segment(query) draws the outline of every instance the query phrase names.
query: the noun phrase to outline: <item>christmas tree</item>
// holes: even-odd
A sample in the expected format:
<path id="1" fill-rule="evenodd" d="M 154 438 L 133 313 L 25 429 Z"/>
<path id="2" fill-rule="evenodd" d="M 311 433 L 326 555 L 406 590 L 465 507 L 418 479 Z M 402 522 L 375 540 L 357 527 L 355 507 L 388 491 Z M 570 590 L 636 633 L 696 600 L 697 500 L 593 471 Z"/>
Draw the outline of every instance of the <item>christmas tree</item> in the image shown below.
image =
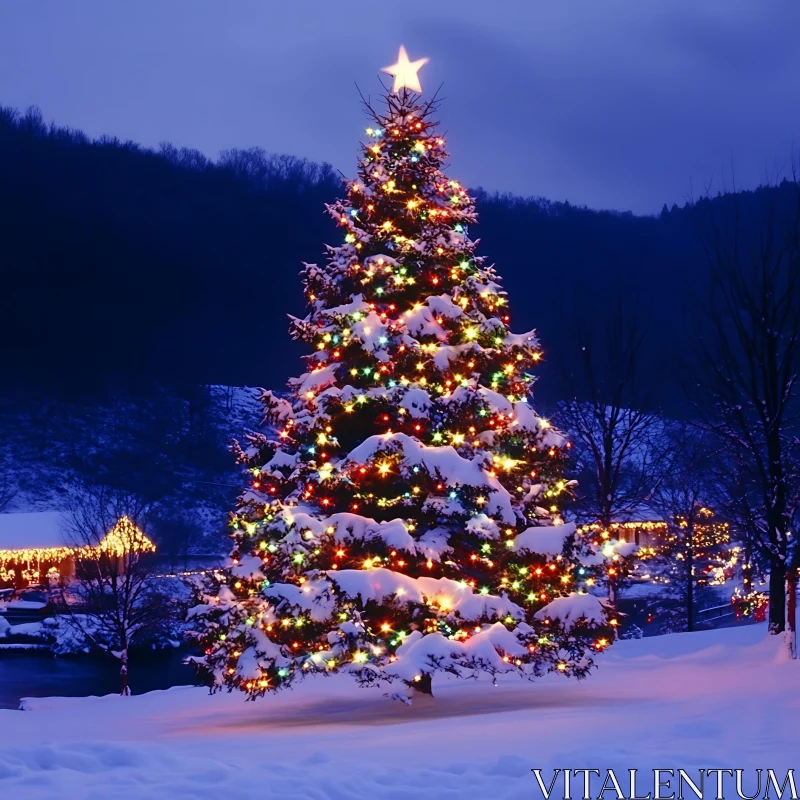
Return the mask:
<path id="1" fill-rule="evenodd" d="M 423 102 L 415 86 L 417 61 L 403 72 L 403 50 L 393 89 L 379 113 L 366 104 L 372 118 L 358 171 L 342 199 L 327 208 L 342 228 L 344 243 L 329 248 L 326 266 L 307 264 L 303 272 L 309 314 L 291 322 L 291 332 L 310 347 L 306 373 L 289 381 L 289 395 L 263 392 L 269 434 L 255 434 L 237 453 L 251 480 L 232 517 L 234 551 L 216 593 L 194 611 L 205 652 L 202 667 L 213 687 L 239 688 L 253 697 L 288 685 L 305 673 L 351 671 L 361 682 L 396 681 L 403 697 L 407 687 L 430 693 L 432 674 L 443 671 L 462 676 L 513 671 L 532 678 L 552 670 L 581 678 L 589 672 L 595 653 L 610 644 L 613 620 L 603 602 L 583 589 L 584 569 L 575 550 L 574 525 L 563 523 L 559 511 L 571 488 L 561 475 L 567 442 L 528 403 L 540 350 L 535 333 L 511 334 L 508 302 L 496 272 L 477 255 L 467 228 L 477 221 L 473 201 L 461 184 L 444 176 L 445 142 L 437 130 L 435 101 Z"/>

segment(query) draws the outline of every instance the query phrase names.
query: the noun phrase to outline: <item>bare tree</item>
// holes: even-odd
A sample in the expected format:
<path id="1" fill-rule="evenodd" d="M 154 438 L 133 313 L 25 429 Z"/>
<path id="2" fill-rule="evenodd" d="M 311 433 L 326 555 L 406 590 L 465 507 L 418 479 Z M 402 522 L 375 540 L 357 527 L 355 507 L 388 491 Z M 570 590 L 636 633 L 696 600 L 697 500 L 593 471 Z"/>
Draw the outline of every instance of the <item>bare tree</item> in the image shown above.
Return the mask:
<path id="1" fill-rule="evenodd" d="M 0 512 L 3 512 L 10 504 L 16 494 L 15 490 L 7 479 L 2 475 L 0 475 Z"/>
<path id="2" fill-rule="evenodd" d="M 699 343 L 700 360 L 694 373 L 698 389 L 697 405 L 709 430 L 715 432 L 725 444 L 742 482 L 742 499 L 755 542 L 769 565 L 769 631 L 775 635 L 787 629 L 787 598 L 795 600 L 798 552 L 789 534 L 800 504 L 800 466 L 797 435 L 798 414 L 797 377 L 800 360 L 800 184 L 795 174 L 792 179 L 754 193 L 737 192 L 724 198 L 723 205 L 707 203 L 711 211 L 700 236 L 713 274 L 711 301 L 704 306 L 705 329 Z M 787 643 L 792 656 L 797 656 L 793 602 L 789 609 Z"/>
<path id="3" fill-rule="evenodd" d="M 730 520 L 736 531 L 737 541 L 741 547 L 741 572 L 743 595 L 748 598 L 754 591 L 754 582 L 756 578 L 763 578 L 769 568 L 769 560 L 764 558 L 764 549 L 758 546 L 763 523 L 762 514 L 757 483 L 749 480 L 742 474 L 740 461 L 731 457 L 730 452 L 717 452 L 717 458 L 708 473 L 714 483 L 714 502 L 720 513 Z"/>
<path id="4" fill-rule="evenodd" d="M 667 592 L 679 605 L 686 630 L 693 631 L 696 605 L 703 588 L 709 585 L 709 569 L 722 564 L 723 553 L 729 542 L 728 527 L 715 522 L 716 516 L 710 506 L 715 487 L 711 477 L 720 444 L 711 440 L 708 434 L 687 425 L 675 425 L 671 430 L 676 456 L 672 461 L 669 477 L 660 483 L 650 502 L 667 524 L 667 538 L 664 551 L 652 566 L 669 581 Z"/>
<path id="5" fill-rule="evenodd" d="M 560 405 L 558 416 L 561 427 L 566 430 L 575 447 L 580 492 L 575 508 L 585 522 L 597 522 L 608 532 L 614 522 L 623 522 L 633 518 L 661 480 L 668 460 L 663 447 L 663 422 L 658 415 L 647 409 L 648 401 L 639 384 L 637 371 L 644 335 L 632 311 L 628 315 L 620 305 L 602 324 L 581 330 L 581 368 L 570 380 L 573 399 Z M 619 586 L 609 581 L 609 600 L 615 604 Z"/>
<path id="6" fill-rule="evenodd" d="M 151 556 L 152 546 L 145 535 L 153 508 L 138 495 L 106 486 L 81 485 L 73 494 L 66 518 L 66 539 L 77 550 L 75 577 L 62 587 L 60 611 L 90 644 L 117 657 L 120 663 L 120 694 L 130 695 L 128 676 L 129 648 L 164 633 L 176 612 L 176 606 L 155 577 L 155 564 Z"/>
<path id="7" fill-rule="evenodd" d="M 7 453 L 0 451 L 0 512 L 3 512 L 10 504 L 16 494 L 16 490 L 10 477 L 10 470 L 7 464 L 9 457 Z"/>

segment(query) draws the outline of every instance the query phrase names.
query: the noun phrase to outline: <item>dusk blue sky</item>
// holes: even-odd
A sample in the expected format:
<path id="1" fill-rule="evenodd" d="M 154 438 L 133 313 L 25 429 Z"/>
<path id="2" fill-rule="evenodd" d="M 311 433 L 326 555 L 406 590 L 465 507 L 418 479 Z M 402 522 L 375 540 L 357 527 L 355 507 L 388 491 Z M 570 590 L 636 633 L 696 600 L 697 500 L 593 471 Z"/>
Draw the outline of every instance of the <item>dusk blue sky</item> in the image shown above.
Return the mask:
<path id="1" fill-rule="evenodd" d="M 405 44 L 411 58 L 430 57 L 420 76 L 426 93 L 444 83 L 441 115 L 452 156 L 450 173 L 470 186 L 649 214 L 730 179 L 732 165 L 739 185 L 752 186 L 789 163 L 792 146 L 800 141 L 800 3 L 784 0 L 766 3 L 738 0 L 569 0 L 469 0 L 426 2 L 215 0 L 1 0 L 0 5 L 0 104 L 22 108 L 38 104 L 47 120 L 82 129 L 92 136 L 108 134 L 154 146 L 163 141 L 198 149 L 215 158 L 221 149 L 251 146 L 328 161 L 346 174 L 354 173 L 356 145 L 365 128 L 354 81 L 367 93 L 377 93 L 379 68 L 395 61 L 399 44 Z"/>

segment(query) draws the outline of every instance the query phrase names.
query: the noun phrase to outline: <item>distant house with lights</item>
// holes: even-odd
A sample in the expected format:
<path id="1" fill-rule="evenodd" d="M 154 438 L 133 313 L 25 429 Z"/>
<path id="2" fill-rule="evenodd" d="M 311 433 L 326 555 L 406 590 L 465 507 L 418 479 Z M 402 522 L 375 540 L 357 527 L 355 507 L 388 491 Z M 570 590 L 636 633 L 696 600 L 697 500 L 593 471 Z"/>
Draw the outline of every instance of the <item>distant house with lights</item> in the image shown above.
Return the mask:
<path id="1" fill-rule="evenodd" d="M 665 543 L 668 530 L 668 523 L 655 514 L 643 514 L 641 519 L 633 519 L 611 523 L 609 532 L 611 538 L 633 543 L 642 548 L 655 548 Z M 600 533 L 603 527 L 600 523 L 592 523 L 582 526 L 580 530 L 585 533 L 596 531 Z"/>
<path id="2" fill-rule="evenodd" d="M 81 559 L 95 558 L 100 554 L 123 558 L 126 552 L 153 552 L 156 546 L 126 517 L 122 517 L 100 542 L 93 546 L 69 544 L 65 515 L 58 511 L 46 512 L 10 513 L 0 513 L 0 589 L 22 589 L 29 586 L 44 585 L 73 576 Z"/>
<path id="3" fill-rule="evenodd" d="M 669 525 L 662 515 L 643 507 L 632 519 L 611 523 L 607 538 L 612 538 L 636 544 L 640 549 L 657 549 L 668 543 Z M 699 516 L 704 520 L 696 525 L 698 535 L 717 542 L 728 541 L 730 537 L 730 527 L 728 522 L 717 517 L 711 508 L 702 508 Z M 601 523 L 593 523 L 580 527 L 582 533 L 596 532 L 602 536 L 603 532 Z"/>

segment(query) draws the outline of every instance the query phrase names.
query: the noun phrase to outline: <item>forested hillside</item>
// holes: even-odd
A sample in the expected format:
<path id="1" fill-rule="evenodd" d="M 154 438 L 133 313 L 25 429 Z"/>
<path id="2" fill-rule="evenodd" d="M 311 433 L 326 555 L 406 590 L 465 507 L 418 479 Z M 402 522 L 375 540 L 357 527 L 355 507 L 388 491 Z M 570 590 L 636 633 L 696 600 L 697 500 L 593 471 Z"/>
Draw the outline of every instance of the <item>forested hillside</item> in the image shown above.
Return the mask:
<path id="1" fill-rule="evenodd" d="M 341 241 L 323 208 L 341 191 L 341 177 L 332 167 L 256 149 L 228 151 L 213 162 L 200 153 L 165 145 L 157 152 L 113 139 L 90 140 L 82 133 L 44 124 L 40 113 L 0 109 L 0 435 L 0 502 L 4 484 L 17 492 L 13 506 L 52 506 L 73 476 L 108 477 L 154 496 L 175 496 L 174 506 L 189 514 L 210 504 L 221 521 L 239 482 L 231 456 L 224 451 L 227 437 L 259 422 L 253 403 L 234 410 L 219 385 L 282 388 L 288 376 L 299 373 L 300 348 L 288 338 L 286 314 L 304 314 L 298 272 L 302 262 L 324 258 L 324 244 Z M 497 265 L 510 295 L 514 330 L 539 329 L 545 356 L 536 401 L 545 411 L 574 390 L 567 374 L 579 370 L 583 344 L 593 335 L 601 373 L 611 350 L 601 338 L 608 319 L 621 308 L 627 323 L 638 317 L 646 333 L 635 382 L 637 394 L 670 415 L 685 411 L 681 358 L 693 349 L 687 321 L 703 312 L 709 270 L 699 240 L 708 211 L 727 211 L 731 196 L 665 209 L 658 218 L 595 210 L 535 198 L 489 195 L 478 190 L 480 252 Z M 768 192 L 780 199 L 779 188 L 739 195 L 744 213 Z"/>
<path id="2" fill-rule="evenodd" d="M 251 384 L 280 387 L 295 370 L 299 349 L 288 339 L 286 313 L 303 313 L 298 275 L 301 262 L 322 258 L 324 243 L 338 243 L 338 237 L 323 208 L 340 190 L 340 176 L 330 167 L 291 156 L 274 156 L 257 149 L 225 151 L 215 163 L 197 152 L 164 145 L 157 153 L 117 139 L 91 140 L 79 132 L 46 124 L 36 109 L 23 114 L 4 108 L 0 113 L 0 262 L 3 278 L 0 348 L 5 384 L 43 385 L 50 393 L 138 377 L 165 383 Z M 579 353 L 578 330 L 596 326 L 614 304 L 638 308 L 649 327 L 644 368 L 651 367 L 655 393 L 667 407 L 680 403 L 680 391 L 669 368 L 683 335 L 683 316 L 706 271 L 695 231 L 696 206 L 688 206 L 654 218 L 604 212 L 534 198 L 488 195 L 478 190 L 480 252 L 497 265 L 511 296 L 516 329 L 539 329 L 547 358 L 539 399 L 550 403 L 564 392 L 559 373 L 574 367 Z M 458 176 L 457 158 L 450 172 Z"/>

